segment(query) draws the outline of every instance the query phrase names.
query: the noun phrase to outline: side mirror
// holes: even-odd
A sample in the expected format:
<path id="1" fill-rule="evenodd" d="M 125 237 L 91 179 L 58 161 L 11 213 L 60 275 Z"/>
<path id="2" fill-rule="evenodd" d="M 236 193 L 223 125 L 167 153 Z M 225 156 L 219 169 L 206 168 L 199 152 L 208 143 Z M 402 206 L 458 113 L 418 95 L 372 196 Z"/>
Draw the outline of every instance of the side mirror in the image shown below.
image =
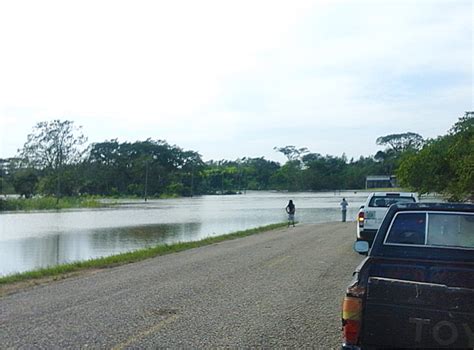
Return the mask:
<path id="1" fill-rule="evenodd" d="M 369 243 L 366 241 L 357 241 L 354 243 L 353 250 L 360 254 L 367 255 L 369 250 Z"/>

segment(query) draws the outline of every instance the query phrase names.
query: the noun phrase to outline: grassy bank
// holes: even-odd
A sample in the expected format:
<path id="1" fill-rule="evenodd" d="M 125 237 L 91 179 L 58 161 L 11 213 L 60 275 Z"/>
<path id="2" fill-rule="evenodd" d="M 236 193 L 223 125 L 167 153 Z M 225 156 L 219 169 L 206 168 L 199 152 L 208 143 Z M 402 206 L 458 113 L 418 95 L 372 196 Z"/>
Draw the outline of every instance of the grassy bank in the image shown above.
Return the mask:
<path id="1" fill-rule="evenodd" d="M 76 208 L 99 208 L 104 206 L 97 197 L 62 197 L 59 201 L 54 197 L 36 197 L 34 198 L 16 198 L 0 199 L 0 211 L 10 211 L 21 210 L 25 211 L 36 210 L 52 210 Z"/>
<path id="2" fill-rule="evenodd" d="M 61 278 L 67 274 L 94 269 L 100 269 L 113 267 L 140 261 L 158 256 L 212 244 L 227 240 L 239 238 L 259 233 L 286 226 L 288 223 L 278 223 L 256 228 L 208 238 L 199 241 L 178 243 L 169 245 L 161 245 L 149 248 L 106 257 L 56 266 L 2 277 L 0 277 L 0 286 L 17 282 L 46 278 Z"/>
<path id="3" fill-rule="evenodd" d="M 118 204 L 124 200 L 140 200 L 144 201 L 143 197 L 133 196 L 111 196 L 107 197 L 99 196 L 83 196 L 79 197 L 62 197 L 58 202 L 56 197 L 45 197 L 23 198 L 7 198 L 7 199 L 0 197 L 0 211 L 22 211 L 45 210 L 55 210 L 79 208 L 100 208 Z M 151 200 L 158 199 L 166 199 L 179 198 L 179 196 L 177 195 L 164 194 L 158 197 L 147 197 Z"/>

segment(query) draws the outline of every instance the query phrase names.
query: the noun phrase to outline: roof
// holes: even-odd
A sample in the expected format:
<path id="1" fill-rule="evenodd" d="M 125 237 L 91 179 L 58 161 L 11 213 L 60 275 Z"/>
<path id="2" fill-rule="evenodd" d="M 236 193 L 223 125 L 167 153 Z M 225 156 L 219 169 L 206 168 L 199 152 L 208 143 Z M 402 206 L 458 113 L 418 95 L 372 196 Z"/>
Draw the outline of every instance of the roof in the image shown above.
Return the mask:
<path id="1" fill-rule="evenodd" d="M 388 175 L 374 175 L 370 176 L 366 176 L 366 180 L 369 181 L 390 181 L 392 178 L 392 176 Z"/>
<path id="2" fill-rule="evenodd" d="M 378 196 L 386 196 L 390 194 L 399 195 L 399 196 L 408 197 L 416 196 L 418 194 L 411 192 L 400 192 L 392 191 L 389 191 L 385 192 L 374 192 L 369 195 Z"/>

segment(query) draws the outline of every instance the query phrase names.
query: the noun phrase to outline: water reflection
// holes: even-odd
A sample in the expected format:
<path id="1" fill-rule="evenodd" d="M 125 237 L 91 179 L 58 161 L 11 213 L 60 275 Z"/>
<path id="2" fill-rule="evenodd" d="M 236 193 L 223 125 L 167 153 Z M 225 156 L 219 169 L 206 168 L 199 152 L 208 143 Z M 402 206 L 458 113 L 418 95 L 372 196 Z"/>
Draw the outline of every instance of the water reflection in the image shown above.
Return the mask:
<path id="1" fill-rule="evenodd" d="M 8 213 L 0 214 L 0 276 L 69 262 L 101 257 L 165 243 L 171 243 L 197 240 L 210 236 L 219 235 L 286 220 L 285 207 L 289 198 L 293 199 L 297 207 L 296 218 L 299 222 L 308 223 L 339 221 L 341 216 L 339 206 L 340 199 L 344 196 L 349 200 L 348 219 L 354 219 L 359 207 L 366 198 L 366 194 L 346 193 L 305 193 L 291 194 L 285 193 L 257 192 L 239 196 L 208 196 L 167 200 L 156 200 L 145 203 L 138 201 L 129 201 L 116 208 L 96 210 L 78 210 L 55 212 L 17 213 Z"/>
<path id="2" fill-rule="evenodd" d="M 52 266 L 75 261 L 79 261 L 131 251 L 146 247 L 150 247 L 160 244 L 167 244 L 182 241 L 193 240 L 191 232 L 199 232 L 201 223 L 184 223 L 178 224 L 150 225 L 134 227 L 87 230 L 79 231 L 72 234 L 54 234 L 42 237 L 30 237 L 23 239 L 5 241 L 0 243 L 0 274 L 7 274 L 30 270 L 34 268 Z M 200 239 L 197 234 L 194 239 Z"/>

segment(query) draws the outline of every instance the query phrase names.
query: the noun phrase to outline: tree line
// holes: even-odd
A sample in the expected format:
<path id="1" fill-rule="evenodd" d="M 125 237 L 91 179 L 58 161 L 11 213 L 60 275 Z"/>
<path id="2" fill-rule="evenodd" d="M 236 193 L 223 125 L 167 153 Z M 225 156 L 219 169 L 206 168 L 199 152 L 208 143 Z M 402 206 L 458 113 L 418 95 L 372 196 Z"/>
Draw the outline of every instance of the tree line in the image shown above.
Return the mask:
<path id="1" fill-rule="evenodd" d="M 236 160 L 203 161 L 201 156 L 197 151 L 186 150 L 162 140 L 149 139 L 135 142 L 120 142 L 116 139 L 92 144 L 86 147 L 87 138 L 83 135 L 81 127 L 76 127 L 73 122 L 56 120 L 37 124 L 16 157 L 3 160 L 1 176 L 2 192 L 14 192 L 28 198 L 37 194 L 56 197 L 85 195 L 153 197 L 174 196 L 189 196 L 205 194 L 228 194 L 251 190 L 317 191 L 355 189 L 365 188 L 366 175 L 397 175 L 401 185 L 422 193 L 437 192 L 445 194 L 455 201 L 472 196 L 474 143 L 473 130 L 473 112 L 467 112 L 453 127 L 447 135 L 426 141 L 419 135 L 411 132 L 381 136 L 375 142 L 386 148 L 373 155 L 349 160 L 344 154 L 340 157 L 310 152 L 307 148 L 298 148 L 292 145 L 273 148 L 287 157 L 287 161 L 282 164 L 263 158 L 240 158 Z"/>

